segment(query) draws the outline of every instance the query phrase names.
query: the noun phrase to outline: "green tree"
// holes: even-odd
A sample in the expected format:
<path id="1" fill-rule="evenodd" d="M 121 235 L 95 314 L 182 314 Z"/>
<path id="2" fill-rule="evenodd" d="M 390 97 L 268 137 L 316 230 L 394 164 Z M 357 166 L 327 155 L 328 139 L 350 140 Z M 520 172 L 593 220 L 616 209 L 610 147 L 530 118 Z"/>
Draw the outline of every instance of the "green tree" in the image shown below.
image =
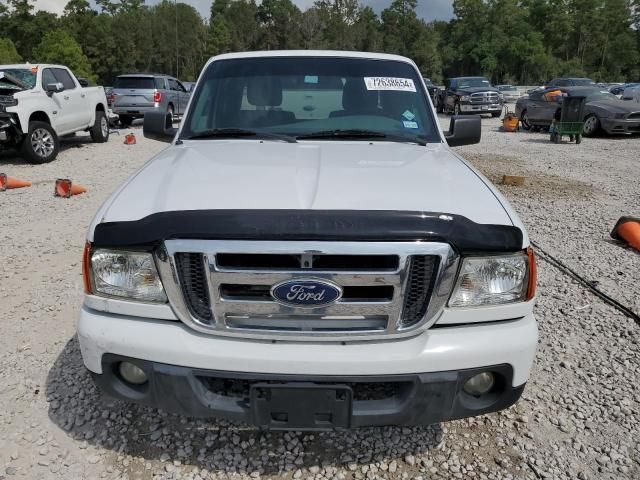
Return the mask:
<path id="1" fill-rule="evenodd" d="M 68 67 L 79 77 L 83 77 L 96 81 L 87 58 L 78 44 L 69 33 L 63 30 L 55 30 L 45 34 L 42 38 L 41 43 L 34 48 L 33 55 L 38 63 L 56 63 L 64 65 Z"/>
<path id="2" fill-rule="evenodd" d="M 217 14 L 209 24 L 207 40 L 207 53 L 210 55 L 216 55 L 230 51 L 231 41 L 231 35 L 228 27 L 223 17 Z"/>
<path id="3" fill-rule="evenodd" d="M 0 64 L 6 64 L 17 63 L 22 61 L 22 57 L 18 53 L 13 43 L 10 39 L 6 38 L 0 38 Z"/>

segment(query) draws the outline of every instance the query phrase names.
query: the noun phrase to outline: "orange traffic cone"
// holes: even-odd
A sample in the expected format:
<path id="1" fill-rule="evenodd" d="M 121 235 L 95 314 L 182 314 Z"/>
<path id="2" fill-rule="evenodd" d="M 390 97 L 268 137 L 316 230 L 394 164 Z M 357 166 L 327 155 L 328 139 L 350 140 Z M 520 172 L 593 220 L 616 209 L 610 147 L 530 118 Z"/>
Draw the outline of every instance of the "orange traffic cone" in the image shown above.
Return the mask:
<path id="1" fill-rule="evenodd" d="M 32 186 L 32 182 L 18 179 L 17 178 L 8 176 L 4 173 L 0 173 L 0 191 L 4 191 L 8 189 L 12 189 L 19 188 L 28 187 Z"/>
<path id="2" fill-rule="evenodd" d="M 618 240 L 624 241 L 632 247 L 640 252 L 640 218 L 624 216 L 619 219 L 611 233 L 611 237 Z"/>
<path id="3" fill-rule="evenodd" d="M 136 138 L 134 134 L 132 133 L 125 135 L 125 139 L 124 144 L 127 145 L 131 145 L 136 144 Z"/>
<path id="4" fill-rule="evenodd" d="M 71 197 L 72 195 L 76 195 L 81 194 L 87 192 L 87 188 L 83 186 L 74 184 L 72 183 L 71 179 L 57 179 L 55 186 L 54 196 L 57 196 L 67 198 Z"/>

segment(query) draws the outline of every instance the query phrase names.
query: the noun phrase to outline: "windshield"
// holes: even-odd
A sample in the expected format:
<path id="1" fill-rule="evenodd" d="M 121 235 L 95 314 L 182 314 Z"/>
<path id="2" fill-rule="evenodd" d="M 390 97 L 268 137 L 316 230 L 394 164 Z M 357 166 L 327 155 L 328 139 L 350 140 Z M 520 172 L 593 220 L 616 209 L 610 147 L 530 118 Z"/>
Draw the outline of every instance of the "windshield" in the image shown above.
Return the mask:
<path id="1" fill-rule="evenodd" d="M 618 101 L 619 99 L 613 94 L 607 91 L 596 91 L 594 92 L 589 92 L 586 96 L 586 101 L 611 100 L 615 100 Z"/>
<path id="2" fill-rule="evenodd" d="M 117 77 L 114 87 L 116 89 L 155 89 L 156 87 L 153 77 Z"/>
<path id="3" fill-rule="evenodd" d="M 358 140 L 371 140 L 360 131 L 365 131 L 391 137 L 410 139 L 419 137 L 422 142 L 440 142 L 437 126 L 428 107 L 418 72 L 409 64 L 397 61 L 350 58 L 320 57 L 267 57 L 261 58 L 220 60 L 211 64 L 202 75 L 181 133 L 181 138 L 197 137 L 206 138 L 205 132 L 227 129 L 243 129 L 265 134 L 282 134 L 294 137 L 331 132 L 358 131 Z M 347 139 L 337 135 L 324 135 L 326 139 Z"/>
<path id="4" fill-rule="evenodd" d="M 593 80 L 585 78 L 576 78 L 578 79 L 573 79 L 573 84 L 576 86 L 584 86 L 595 85 L 595 83 Z"/>
<path id="5" fill-rule="evenodd" d="M 24 69 L 10 68 L 6 69 L 0 67 L 0 71 L 13 77 L 17 79 L 27 86 L 30 89 L 34 87 L 36 83 L 36 78 L 37 74 L 30 69 Z M 14 87 L 14 85 L 1 79 L 0 80 L 4 87 L 9 86 Z"/>
<path id="6" fill-rule="evenodd" d="M 458 88 L 481 87 L 490 87 L 490 83 L 487 79 L 481 78 L 462 78 L 464 79 L 459 79 L 458 84 Z"/>

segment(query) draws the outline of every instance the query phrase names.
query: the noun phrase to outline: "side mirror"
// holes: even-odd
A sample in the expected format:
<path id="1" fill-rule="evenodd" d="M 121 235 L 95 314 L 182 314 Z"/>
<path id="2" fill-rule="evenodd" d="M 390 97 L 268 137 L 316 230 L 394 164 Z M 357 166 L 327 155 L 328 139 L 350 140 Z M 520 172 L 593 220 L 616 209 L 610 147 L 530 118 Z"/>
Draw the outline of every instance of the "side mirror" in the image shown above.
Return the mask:
<path id="1" fill-rule="evenodd" d="M 51 83 L 46 85 L 45 89 L 47 94 L 50 96 L 54 93 L 59 93 L 63 91 L 64 91 L 64 86 L 63 84 L 58 82 L 59 83 Z"/>
<path id="2" fill-rule="evenodd" d="M 79 83 L 81 87 L 88 87 L 89 85 L 89 80 L 85 78 L 77 78 L 78 82 Z"/>
<path id="3" fill-rule="evenodd" d="M 153 112 L 145 112 L 143 123 L 143 135 L 147 138 L 169 143 L 172 141 L 176 134 L 178 129 L 173 127 L 171 114 L 163 112 Z"/>
<path id="4" fill-rule="evenodd" d="M 475 115 L 463 116 L 460 115 L 451 117 L 449 131 L 445 132 L 445 138 L 449 146 L 452 147 L 479 143 L 481 138 L 481 119 L 479 115 Z"/>

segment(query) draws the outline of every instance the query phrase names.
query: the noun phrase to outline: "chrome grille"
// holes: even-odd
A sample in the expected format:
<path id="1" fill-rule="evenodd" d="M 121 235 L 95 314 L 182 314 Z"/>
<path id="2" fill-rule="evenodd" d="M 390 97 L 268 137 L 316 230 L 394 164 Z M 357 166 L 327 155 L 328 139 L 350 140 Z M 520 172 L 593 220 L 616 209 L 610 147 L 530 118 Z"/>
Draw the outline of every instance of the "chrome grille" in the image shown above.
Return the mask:
<path id="1" fill-rule="evenodd" d="M 499 99 L 499 94 L 496 92 L 480 92 L 476 93 L 472 93 L 470 99 L 471 103 L 497 103 Z"/>
<path id="2" fill-rule="evenodd" d="M 198 253 L 190 253 L 180 252 L 175 254 L 176 267 L 179 277 L 183 295 L 190 312 L 194 317 L 209 324 L 213 318 L 208 291 L 203 255 Z"/>
<path id="3" fill-rule="evenodd" d="M 394 242 L 307 242 L 171 240 L 165 242 L 165 248 L 157 257 L 161 276 L 171 304 L 179 318 L 194 329 L 207 333 L 255 338 L 315 340 L 358 339 L 382 335 L 403 336 L 421 327 L 428 327 L 437 319 L 451 290 L 458 258 L 446 243 Z M 342 298 L 333 304 L 310 309 L 276 303 L 270 293 L 271 287 L 280 282 L 297 278 L 324 279 L 339 285 L 343 291 Z"/>
<path id="4" fill-rule="evenodd" d="M 435 279 L 435 275 L 439 262 L 439 258 L 430 256 L 411 256 L 410 261 L 409 274 L 407 284 L 402 315 L 402 325 L 406 327 L 410 326 L 420 321 L 425 315 L 433 289 Z"/>

